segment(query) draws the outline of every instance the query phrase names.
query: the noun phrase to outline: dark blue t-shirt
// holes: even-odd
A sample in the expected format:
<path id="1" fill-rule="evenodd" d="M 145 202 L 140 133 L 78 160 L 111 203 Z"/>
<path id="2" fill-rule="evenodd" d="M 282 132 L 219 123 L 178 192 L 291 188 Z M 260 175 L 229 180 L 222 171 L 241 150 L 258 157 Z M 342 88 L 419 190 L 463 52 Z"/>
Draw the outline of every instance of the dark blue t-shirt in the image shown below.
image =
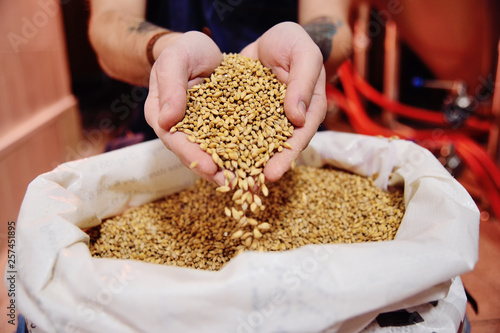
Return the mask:
<path id="1" fill-rule="evenodd" d="M 254 41 L 267 30 L 280 22 L 289 21 L 297 22 L 297 16 L 298 6 L 297 1 L 283 0 L 180 0 L 148 0 L 147 5 L 147 12 L 146 19 L 150 22 L 168 29 L 181 32 L 194 30 L 201 31 L 208 28 L 213 39 L 222 52 L 240 52 L 242 48 Z"/>

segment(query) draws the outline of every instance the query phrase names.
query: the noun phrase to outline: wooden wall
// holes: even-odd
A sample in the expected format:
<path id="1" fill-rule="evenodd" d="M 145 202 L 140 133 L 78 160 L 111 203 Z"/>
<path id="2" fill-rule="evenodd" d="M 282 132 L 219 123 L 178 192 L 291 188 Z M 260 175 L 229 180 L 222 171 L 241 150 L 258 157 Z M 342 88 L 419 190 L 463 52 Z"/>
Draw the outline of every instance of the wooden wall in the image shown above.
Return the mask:
<path id="1" fill-rule="evenodd" d="M 79 142 L 82 132 L 76 98 L 72 95 L 64 32 L 61 13 L 61 1 L 51 0 L 25 0 L 21 1 L 0 1 L 0 199 L 0 268 L 2 278 L 7 257 L 7 222 L 16 220 L 20 206 L 28 184 L 39 174 L 52 170 L 55 166 L 72 158 L 71 153 Z M 8 300 L 3 282 L 0 286 L 0 302 L 1 312 L 0 331 L 6 332 L 14 331 L 11 325 L 6 326 L 5 305 Z"/>

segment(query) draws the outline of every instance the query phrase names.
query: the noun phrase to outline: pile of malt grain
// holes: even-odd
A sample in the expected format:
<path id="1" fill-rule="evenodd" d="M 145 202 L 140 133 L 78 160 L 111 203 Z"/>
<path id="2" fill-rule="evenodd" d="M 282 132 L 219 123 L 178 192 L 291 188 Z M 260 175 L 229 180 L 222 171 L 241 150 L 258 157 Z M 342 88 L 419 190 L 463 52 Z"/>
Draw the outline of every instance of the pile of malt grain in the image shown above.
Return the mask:
<path id="1" fill-rule="evenodd" d="M 333 169 L 298 166 L 284 175 L 280 181 L 270 184 L 266 210 L 259 216 L 261 220 L 260 226 L 268 231 L 262 234 L 257 226 L 253 231 L 234 236 L 241 228 L 236 220 L 219 212 L 232 202 L 232 194 L 217 192 L 214 185 L 201 179 L 191 188 L 169 196 L 162 200 L 131 209 L 119 216 L 105 220 L 101 225 L 90 230 L 91 241 L 89 246 L 92 256 L 99 257 L 143 260 L 147 262 L 208 270 L 218 270 L 238 253 L 250 249 L 262 251 L 279 251 L 292 249 L 309 244 L 348 243 L 392 240 L 400 225 L 405 209 L 402 191 L 386 192 L 375 187 L 372 179 Z"/>

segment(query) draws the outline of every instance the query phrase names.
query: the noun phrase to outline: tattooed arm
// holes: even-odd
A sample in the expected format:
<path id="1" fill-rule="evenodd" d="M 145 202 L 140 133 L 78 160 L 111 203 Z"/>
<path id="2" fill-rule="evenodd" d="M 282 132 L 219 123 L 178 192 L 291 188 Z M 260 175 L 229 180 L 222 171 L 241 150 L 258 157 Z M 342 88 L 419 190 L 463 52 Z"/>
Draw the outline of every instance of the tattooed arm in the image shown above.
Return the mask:
<path id="1" fill-rule="evenodd" d="M 183 132 L 170 133 L 170 128 L 183 118 L 186 110 L 186 92 L 189 87 L 201 82 L 203 78 L 209 76 L 222 60 L 222 55 L 218 47 L 211 38 L 201 32 L 193 31 L 182 33 L 172 32 L 161 36 L 154 45 L 152 52 L 154 65 L 152 67 L 146 51 L 149 42 L 156 34 L 169 31 L 153 25 L 145 21 L 145 8 L 146 0 L 90 0 L 91 14 L 89 25 L 90 40 L 96 52 L 101 66 L 106 73 L 116 79 L 135 85 L 149 86 L 149 93 L 144 106 L 146 120 L 168 149 L 177 154 L 182 162 L 188 167 L 192 161 L 200 162 L 194 172 L 207 179 L 223 185 L 224 177 L 210 156 L 202 151 L 197 144 L 189 142 Z"/>
<path id="2" fill-rule="evenodd" d="M 322 53 L 328 80 L 336 75 L 336 70 L 345 59 L 350 56 L 352 49 L 352 32 L 348 20 L 348 16 L 351 0 L 299 0 L 299 22 L 318 46 Z"/>
<path id="3" fill-rule="evenodd" d="M 98 58 L 100 65 L 110 77 L 136 85 L 148 86 L 151 67 L 146 56 L 146 48 L 149 40 L 158 33 L 167 30 L 149 23 L 145 21 L 146 1 L 128 0 L 90 0 L 90 8 L 91 12 L 89 24 L 89 38 Z M 153 56 L 156 60 L 163 49 L 179 37 L 181 33 L 170 33 L 159 38 L 154 45 Z"/>

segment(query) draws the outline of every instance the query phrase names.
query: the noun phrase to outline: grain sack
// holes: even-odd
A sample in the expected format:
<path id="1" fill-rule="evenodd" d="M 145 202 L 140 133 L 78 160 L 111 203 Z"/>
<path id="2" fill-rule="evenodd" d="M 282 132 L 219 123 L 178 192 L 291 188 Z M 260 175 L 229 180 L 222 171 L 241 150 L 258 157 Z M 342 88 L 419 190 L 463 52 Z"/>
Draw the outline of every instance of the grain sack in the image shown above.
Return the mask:
<path id="1" fill-rule="evenodd" d="M 327 164 L 364 176 L 371 176 L 377 186 L 383 189 L 394 186 L 404 186 L 405 215 L 393 241 L 352 244 L 308 245 L 290 251 L 274 252 L 247 251 L 238 255 L 217 272 L 126 260 L 92 258 L 88 246 L 89 237 L 82 229 L 94 227 L 104 219 L 120 214 L 129 208 L 154 201 L 193 185 L 197 177 L 157 140 L 62 165 L 51 172 L 39 176 L 28 187 L 18 219 L 16 237 L 18 268 L 17 303 L 21 312 L 42 332 L 317 332 L 327 329 L 331 332 L 357 332 L 370 323 L 378 313 L 417 305 L 446 297 L 452 279 L 473 269 L 477 259 L 479 215 L 478 209 L 466 191 L 439 163 L 428 151 L 410 142 L 331 132 L 321 132 L 314 137 L 308 149 L 303 152 L 297 164 L 319 167 Z"/>

